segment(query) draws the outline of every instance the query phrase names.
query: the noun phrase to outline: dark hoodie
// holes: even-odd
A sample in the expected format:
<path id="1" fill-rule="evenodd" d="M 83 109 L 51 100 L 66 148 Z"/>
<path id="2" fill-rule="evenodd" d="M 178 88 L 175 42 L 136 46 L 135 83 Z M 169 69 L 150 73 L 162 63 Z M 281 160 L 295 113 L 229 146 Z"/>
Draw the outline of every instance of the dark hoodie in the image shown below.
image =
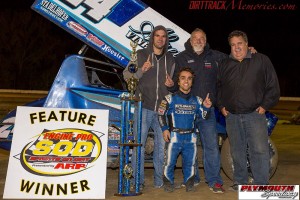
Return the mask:
<path id="1" fill-rule="evenodd" d="M 169 93 L 165 85 L 166 77 L 167 72 L 172 78 L 175 66 L 175 62 L 172 54 L 168 52 L 169 37 L 167 37 L 165 46 L 162 54 L 158 60 L 157 59 L 153 51 L 154 36 L 154 32 L 158 30 L 163 30 L 167 33 L 166 27 L 160 26 L 156 26 L 153 30 L 150 36 L 149 41 L 147 48 L 138 50 L 137 53 L 137 57 L 138 71 L 134 75 L 134 77 L 139 79 L 137 89 L 135 93 L 138 96 L 141 92 L 143 101 L 143 108 L 145 108 L 156 112 L 158 108 L 164 96 L 165 96 Z M 143 74 L 142 70 L 142 66 L 147 60 L 150 54 L 150 60 L 153 66 L 153 67 Z M 128 79 L 133 75 L 128 70 L 127 66 L 123 72 L 124 80 Z"/>
<path id="2" fill-rule="evenodd" d="M 185 43 L 185 50 L 178 54 L 176 58 L 175 57 L 176 62 L 176 66 L 173 78 L 174 83 L 174 87 L 168 88 L 170 92 L 174 92 L 178 90 L 178 73 L 181 68 L 186 67 L 190 67 L 194 71 L 195 77 L 193 82 L 192 91 L 193 94 L 202 98 L 204 100 L 208 92 L 209 93 L 214 106 L 216 104 L 216 100 L 217 90 L 216 91 L 218 66 L 221 60 L 228 57 L 228 55 L 218 51 L 210 49 L 208 42 L 205 47 L 203 52 L 199 55 L 194 51 L 190 42 L 189 38 Z"/>

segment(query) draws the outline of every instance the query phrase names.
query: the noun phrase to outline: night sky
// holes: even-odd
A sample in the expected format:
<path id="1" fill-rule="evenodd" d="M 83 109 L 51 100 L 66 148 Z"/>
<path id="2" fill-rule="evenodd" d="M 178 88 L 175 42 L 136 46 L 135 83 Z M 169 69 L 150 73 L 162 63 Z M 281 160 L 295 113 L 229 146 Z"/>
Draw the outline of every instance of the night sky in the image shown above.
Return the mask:
<path id="1" fill-rule="evenodd" d="M 249 41 L 249 46 L 254 46 L 258 52 L 265 54 L 270 58 L 277 72 L 279 78 L 281 89 L 281 96 L 296 96 L 300 97 L 300 66 L 299 62 L 300 46 L 300 18 L 299 13 L 300 5 L 299 1 L 293 0 L 261 0 L 257 1 L 253 0 L 247 0 L 239 1 L 227 0 L 226 5 L 233 2 L 237 5 L 240 1 L 242 6 L 247 4 L 260 5 L 279 6 L 283 4 L 294 5 L 294 9 L 288 10 L 247 10 L 240 8 L 231 9 L 231 5 L 227 10 L 221 8 L 220 10 L 214 9 L 209 10 L 207 5 L 200 1 L 199 9 L 189 9 L 192 4 L 190 0 L 173 0 L 173 5 L 166 1 L 152 0 L 144 0 L 144 2 L 185 30 L 191 32 L 197 27 L 202 28 L 207 34 L 208 42 L 213 49 L 219 50 L 225 53 L 230 53 L 230 48 L 228 44 L 227 37 L 230 32 L 237 29 L 247 33 Z"/>
<path id="2" fill-rule="evenodd" d="M 241 0 L 209 1 L 220 6 L 209 7 L 206 1 L 176 0 L 144 0 L 142 1 L 188 32 L 192 31 L 197 27 L 202 28 L 207 34 L 208 42 L 213 49 L 219 50 L 225 53 L 230 53 L 230 49 L 227 41 L 227 37 L 230 32 L 237 29 L 244 31 L 248 34 L 249 46 L 254 46 L 257 51 L 269 56 L 277 72 L 279 78 L 281 90 L 281 96 L 300 97 L 300 67 L 297 61 L 300 53 L 300 31 L 299 0 Z M 77 53 L 83 43 L 69 34 L 42 16 L 36 13 L 30 7 L 34 1 L 32 0 L 14 0 L 16 1 L 1 2 L 0 15 L 1 30 L 0 41 L 0 89 L 41 89 L 45 90 L 49 89 L 61 62 L 66 54 Z M 19 79 L 25 75 L 30 79 L 34 80 L 37 75 L 43 78 L 45 84 L 38 84 L 33 81 L 25 82 Z M 249 6 L 255 6 L 260 9 L 251 10 Z M 35 62 L 29 61 L 29 57 L 35 57 Z M 25 54 L 28 55 L 26 60 L 21 56 Z M 22 59 L 22 65 L 15 59 Z M 286 9 L 273 9 L 281 6 Z M 25 20 L 28 16 L 31 20 Z M 13 23 L 18 23 L 15 27 Z M 42 75 L 44 71 L 47 75 Z"/>

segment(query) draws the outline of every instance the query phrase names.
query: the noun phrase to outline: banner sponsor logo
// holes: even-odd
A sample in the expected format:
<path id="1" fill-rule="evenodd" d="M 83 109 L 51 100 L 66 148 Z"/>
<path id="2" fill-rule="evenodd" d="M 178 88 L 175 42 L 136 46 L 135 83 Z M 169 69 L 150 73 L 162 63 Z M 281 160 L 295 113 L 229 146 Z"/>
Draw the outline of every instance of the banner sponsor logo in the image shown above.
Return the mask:
<path id="1" fill-rule="evenodd" d="M 124 56 L 123 56 L 118 52 L 112 49 L 113 48 L 107 45 L 103 45 L 101 49 L 105 52 L 106 52 L 110 54 L 114 57 L 121 61 L 125 59 Z"/>
<path id="2" fill-rule="evenodd" d="M 65 21 L 69 18 L 68 14 L 60 7 L 56 4 L 52 2 L 46 0 L 42 0 L 44 1 L 41 1 L 41 9 L 45 11 L 47 13 L 55 18 L 60 22 Z"/>
<path id="3" fill-rule="evenodd" d="M 73 129 L 59 129 L 46 131 L 38 135 L 36 140 L 26 145 L 23 149 L 20 155 L 20 161 L 24 169 L 33 174 L 37 174 L 43 176 L 60 176 L 77 173 L 90 167 L 93 162 L 97 160 L 101 153 L 102 147 L 101 141 L 98 135 L 104 135 L 100 133 L 97 135 L 95 131 L 89 131 L 78 129 Z"/>
<path id="4" fill-rule="evenodd" d="M 142 48 L 146 48 L 148 45 L 150 38 L 150 36 L 155 26 L 149 21 L 144 21 L 140 24 L 139 28 L 136 28 L 136 29 L 131 26 L 129 26 L 129 30 L 126 35 L 127 38 L 132 41 L 136 43 Z M 175 57 L 179 52 L 176 48 L 172 47 L 172 43 L 174 43 L 178 41 L 179 39 L 179 37 L 174 30 L 168 27 L 166 27 L 168 34 L 169 38 L 168 51 L 172 53 Z"/>
<path id="5" fill-rule="evenodd" d="M 104 44 L 104 42 L 102 41 L 97 37 L 90 33 L 89 33 L 87 37 L 87 41 L 88 40 L 92 43 L 99 47 L 102 47 Z"/>
<path id="6" fill-rule="evenodd" d="M 67 24 L 67 28 L 68 27 L 75 32 L 80 35 L 83 36 L 87 35 L 88 31 L 83 27 L 79 24 L 73 21 L 69 21 Z"/>

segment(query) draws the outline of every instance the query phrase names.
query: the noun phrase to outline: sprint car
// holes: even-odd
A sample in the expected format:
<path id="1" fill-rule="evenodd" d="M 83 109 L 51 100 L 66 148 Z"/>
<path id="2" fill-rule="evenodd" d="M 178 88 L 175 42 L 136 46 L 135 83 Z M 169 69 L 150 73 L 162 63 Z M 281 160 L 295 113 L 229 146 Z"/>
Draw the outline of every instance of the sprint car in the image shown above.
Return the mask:
<path id="1" fill-rule="evenodd" d="M 188 33 L 152 9 L 140 0 L 115 0 L 94 2 L 85 0 L 76 1 L 64 0 L 36 0 L 31 8 L 85 43 L 83 47 L 77 55 L 70 55 L 64 59 L 49 91 L 47 96 L 27 104 L 25 106 L 57 108 L 109 109 L 108 161 L 112 167 L 116 167 L 115 163 L 118 161 L 119 147 L 121 113 L 120 94 L 126 91 L 126 84 L 123 79 L 122 72 L 124 68 L 130 60 L 130 55 L 131 51 L 130 42 L 134 42 L 138 44 L 138 48 L 146 48 L 149 36 L 155 25 L 163 24 L 167 28 L 170 41 L 167 49 L 175 56 L 184 49 L 184 43 L 189 37 Z M 226 139 L 225 119 L 216 110 L 217 122 L 217 129 L 220 135 L 221 164 L 224 171 L 227 176 L 232 179 L 233 175 L 233 168 L 228 139 Z M 16 110 L 13 110 L 0 120 L 0 148 L 10 150 L 13 137 Z M 88 46 L 101 53 L 117 64 L 113 64 L 105 62 L 85 56 Z M 270 172 L 270 177 L 273 175 L 276 169 L 278 158 L 277 150 L 271 139 L 269 140 L 271 165 Z M 153 135 L 149 134 L 146 146 L 146 152 L 145 159 L 151 163 L 153 146 Z M 269 129 L 267 134 L 270 135 L 278 119 L 271 113 L 267 113 Z M 197 153 L 200 155 L 198 160 L 201 164 L 201 153 Z M 251 171 L 249 166 L 249 177 L 251 177 Z M 201 145 L 199 145 L 198 151 L 201 152 Z"/>

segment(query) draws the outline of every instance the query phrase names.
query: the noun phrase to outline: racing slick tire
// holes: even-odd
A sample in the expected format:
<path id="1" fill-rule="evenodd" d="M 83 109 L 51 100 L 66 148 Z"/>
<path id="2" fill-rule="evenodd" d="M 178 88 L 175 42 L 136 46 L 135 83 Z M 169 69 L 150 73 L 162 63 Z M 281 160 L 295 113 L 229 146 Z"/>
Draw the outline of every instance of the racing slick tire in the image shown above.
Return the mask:
<path id="1" fill-rule="evenodd" d="M 224 142 L 221 149 L 221 162 L 222 168 L 225 174 L 229 179 L 233 180 L 233 172 L 234 170 L 233 165 L 233 161 L 231 156 L 230 149 L 229 139 L 227 138 Z M 276 147 L 273 141 L 269 138 L 269 142 L 270 162 L 270 171 L 269 169 L 270 174 L 270 178 L 273 176 L 276 170 L 278 162 L 278 152 Z M 249 165 L 247 163 L 249 175 L 249 183 L 253 182 L 253 179 Z"/>

